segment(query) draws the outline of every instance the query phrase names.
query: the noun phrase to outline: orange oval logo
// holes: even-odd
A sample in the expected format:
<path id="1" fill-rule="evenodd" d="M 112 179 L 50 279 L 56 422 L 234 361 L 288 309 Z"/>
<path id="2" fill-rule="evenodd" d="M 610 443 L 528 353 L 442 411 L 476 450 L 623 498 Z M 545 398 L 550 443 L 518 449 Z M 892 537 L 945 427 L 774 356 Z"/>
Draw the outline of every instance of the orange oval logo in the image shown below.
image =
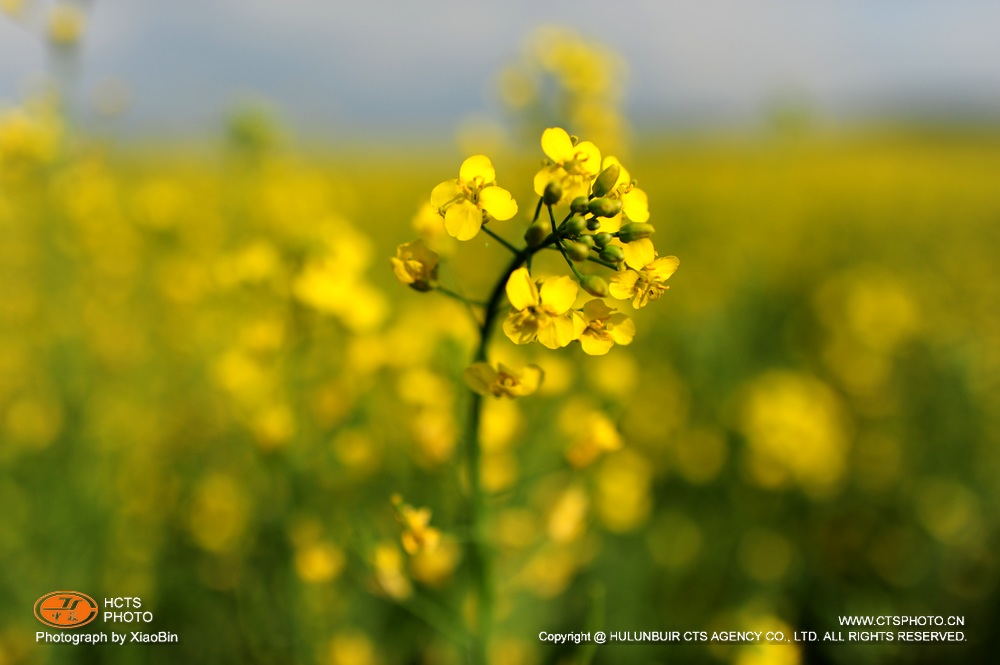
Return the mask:
<path id="1" fill-rule="evenodd" d="M 97 617 L 99 612 L 99 605 L 89 596 L 80 592 L 70 591 L 58 591 L 46 594 L 39 598 L 34 605 L 34 614 L 39 621 L 51 627 L 63 629 L 80 627 L 89 623 Z"/>

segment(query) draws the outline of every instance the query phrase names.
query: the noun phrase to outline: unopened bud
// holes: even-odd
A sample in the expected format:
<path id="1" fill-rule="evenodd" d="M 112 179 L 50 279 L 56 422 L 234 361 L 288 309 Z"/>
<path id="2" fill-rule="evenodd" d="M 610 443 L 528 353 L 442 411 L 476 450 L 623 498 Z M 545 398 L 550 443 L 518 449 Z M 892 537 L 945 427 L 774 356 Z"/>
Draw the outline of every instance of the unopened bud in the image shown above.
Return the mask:
<path id="1" fill-rule="evenodd" d="M 637 240 L 647 238 L 655 232 L 655 228 L 651 224 L 645 223 L 629 223 L 622 227 L 618 235 L 621 241 L 627 243 Z"/>
<path id="2" fill-rule="evenodd" d="M 610 243 L 613 238 L 612 234 L 605 232 L 601 232 L 603 233 L 598 233 L 593 236 L 593 239 L 597 247 L 602 248 L 606 246 Z"/>
<path id="3" fill-rule="evenodd" d="M 597 198 L 590 201 L 588 205 L 588 211 L 596 217 L 613 217 L 619 213 L 622 207 L 621 201 L 613 199 L 603 198 Z"/>
<path id="4" fill-rule="evenodd" d="M 534 248 L 541 244 L 549 234 L 549 225 L 539 221 L 529 226 L 524 235 L 525 243 L 530 247 Z"/>
<path id="5" fill-rule="evenodd" d="M 592 235 L 582 234 L 577 238 L 578 242 L 579 242 L 588 246 L 588 248 L 595 248 L 595 243 Z"/>
<path id="6" fill-rule="evenodd" d="M 574 199 L 571 203 L 570 208 L 573 213 L 580 214 L 588 212 L 588 198 L 584 196 L 581 196 Z"/>
<path id="7" fill-rule="evenodd" d="M 613 190 L 616 184 L 620 173 L 620 168 L 618 164 L 612 164 L 599 174 L 592 187 L 592 193 L 595 198 L 603 197 Z"/>
<path id="8" fill-rule="evenodd" d="M 582 216 L 574 215 L 561 225 L 560 230 L 564 237 L 575 237 L 581 234 L 586 228 L 586 222 Z"/>
<path id="9" fill-rule="evenodd" d="M 562 187 L 557 182 L 550 182 L 546 187 L 543 194 L 543 200 L 546 205 L 556 205 L 561 200 L 563 193 Z"/>
<path id="10" fill-rule="evenodd" d="M 590 248 L 586 245 L 582 243 L 574 241 L 566 241 L 564 246 L 567 256 L 574 261 L 583 261 L 587 259 L 590 254 Z"/>
<path id="11" fill-rule="evenodd" d="M 601 222 L 596 218 L 588 218 L 586 226 L 588 230 L 592 231 L 596 231 L 601 227 Z"/>
<path id="12" fill-rule="evenodd" d="M 581 281 L 581 287 L 588 293 L 596 297 L 605 297 L 609 295 L 609 290 L 607 282 L 601 277 L 596 275 L 585 275 Z"/>
<path id="13" fill-rule="evenodd" d="M 621 247 L 610 245 L 612 246 L 607 246 L 600 251 L 599 256 L 603 261 L 617 264 L 624 260 L 624 253 Z"/>

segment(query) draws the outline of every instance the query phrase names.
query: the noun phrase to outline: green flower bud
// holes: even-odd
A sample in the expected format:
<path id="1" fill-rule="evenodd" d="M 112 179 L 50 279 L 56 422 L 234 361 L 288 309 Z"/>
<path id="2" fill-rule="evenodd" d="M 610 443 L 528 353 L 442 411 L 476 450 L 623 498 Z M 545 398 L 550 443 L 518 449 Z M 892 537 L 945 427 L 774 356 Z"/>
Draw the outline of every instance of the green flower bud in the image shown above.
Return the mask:
<path id="1" fill-rule="evenodd" d="M 645 223 L 630 223 L 623 226 L 618 235 L 621 241 L 627 243 L 640 239 L 647 238 L 655 232 L 655 228 L 651 224 Z"/>
<path id="2" fill-rule="evenodd" d="M 543 194 L 543 200 L 546 205 L 556 205 L 562 197 L 563 193 L 562 187 L 557 182 L 550 182 L 546 187 Z"/>
<path id="3" fill-rule="evenodd" d="M 575 237 L 581 234 L 586 229 L 586 222 L 582 216 L 574 215 L 561 225 L 560 229 L 561 233 L 564 237 Z"/>
<path id="4" fill-rule="evenodd" d="M 590 254 L 590 248 L 585 244 L 575 241 L 567 241 L 563 243 L 567 256 L 574 261 L 583 261 L 587 259 Z"/>
<path id="5" fill-rule="evenodd" d="M 591 231 L 596 231 L 601 227 L 601 222 L 596 218 L 588 218 L 586 225 L 587 229 Z"/>
<path id="6" fill-rule="evenodd" d="M 581 214 L 588 212 L 588 200 L 586 196 L 581 196 L 574 199 L 571 203 L 570 208 L 573 213 Z"/>
<path id="7" fill-rule="evenodd" d="M 536 247 L 542 243 L 549 234 L 549 225 L 539 221 L 528 227 L 524 235 L 524 239 L 529 247 Z"/>
<path id="8" fill-rule="evenodd" d="M 592 193 L 595 198 L 603 197 L 613 190 L 616 184 L 620 173 L 620 168 L 618 164 L 613 164 L 601 172 L 596 179 L 592 187 Z"/>
<path id="9" fill-rule="evenodd" d="M 595 247 L 595 243 L 592 235 L 584 234 L 578 237 L 577 240 L 583 244 L 587 245 L 589 249 Z"/>
<path id="10" fill-rule="evenodd" d="M 586 275 L 581 281 L 582 288 L 588 293 L 596 297 L 606 297 L 610 294 L 607 282 L 599 276 L 595 275 Z"/>
<path id="11" fill-rule="evenodd" d="M 593 236 L 593 239 L 597 247 L 602 248 L 609 244 L 613 238 L 612 234 L 605 232 L 601 232 L 603 233 L 598 233 Z"/>
<path id="12" fill-rule="evenodd" d="M 588 205 L 588 211 L 596 217 L 613 217 L 620 212 L 622 205 L 621 201 L 613 199 L 603 198 L 597 198 L 590 201 Z"/>
<path id="13" fill-rule="evenodd" d="M 624 260 L 624 253 L 621 247 L 611 245 L 613 246 L 605 246 L 599 253 L 599 257 L 604 261 L 617 264 Z"/>

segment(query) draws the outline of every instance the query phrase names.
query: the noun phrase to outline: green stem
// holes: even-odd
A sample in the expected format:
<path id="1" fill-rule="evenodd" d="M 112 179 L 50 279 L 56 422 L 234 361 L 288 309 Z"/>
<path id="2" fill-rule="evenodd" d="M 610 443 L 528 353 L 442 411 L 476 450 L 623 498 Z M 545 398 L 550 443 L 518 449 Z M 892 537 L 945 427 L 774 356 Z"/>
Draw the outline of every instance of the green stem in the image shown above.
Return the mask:
<path id="1" fill-rule="evenodd" d="M 496 240 L 507 249 L 511 252 L 515 254 L 519 253 L 520 250 L 500 236 L 485 226 L 483 226 L 482 229 L 486 234 L 490 236 Z"/>
<path id="2" fill-rule="evenodd" d="M 445 287 L 438 285 L 434 289 L 444 295 L 468 305 L 480 306 L 484 306 L 485 302 L 469 299 Z"/>
<path id="3" fill-rule="evenodd" d="M 473 392 L 465 431 L 466 451 L 466 471 L 468 478 L 470 498 L 469 531 L 470 535 L 467 552 L 477 600 L 475 617 L 470 646 L 470 662 L 476 665 L 486 665 L 493 617 L 494 589 L 490 561 L 488 540 L 485 527 L 486 499 L 481 483 L 481 464 L 482 454 L 479 436 L 479 428 L 481 416 L 482 396 Z M 496 283 L 486 303 L 483 323 L 480 329 L 480 342 L 472 362 L 485 362 L 492 329 L 499 314 L 507 282 L 512 274 L 534 254 L 558 242 L 558 234 L 552 233 L 538 246 L 517 251 Z"/>
<path id="4" fill-rule="evenodd" d="M 573 261 L 569 258 L 567 254 L 561 238 L 558 234 L 555 218 L 551 205 L 547 206 L 552 230 L 551 235 L 555 237 L 555 242 L 560 252 L 577 279 L 582 281 L 584 277 L 576 267 Z"/>
<path id="5" fill-rule="evenodd" d="M 613 270 L 617 271 L 619 267 L 617 264 L 607 262 L 600 259 L 596 257 L 588 256 L 586 260 L 600 265 Z M 552 247 L 548 248 L 552 250 L 556 250 L 559 248 Z"/>

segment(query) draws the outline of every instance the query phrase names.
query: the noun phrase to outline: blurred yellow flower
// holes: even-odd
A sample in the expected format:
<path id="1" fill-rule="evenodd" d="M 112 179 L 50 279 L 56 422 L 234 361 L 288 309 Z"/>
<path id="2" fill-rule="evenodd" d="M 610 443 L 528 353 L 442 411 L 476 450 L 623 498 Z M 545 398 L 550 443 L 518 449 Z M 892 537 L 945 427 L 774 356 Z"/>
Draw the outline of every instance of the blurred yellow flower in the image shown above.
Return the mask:
<path id="1" fill-rule="evenodd" d="M 648 302 L 656 300 L 670 287 L 664 283 L 679 267 L 679 260 L 676 256 L 657 257 L 652 241 L 646 238 L 627 243 L 624 248 L 627 269 L 612 276 L 609 285 L 610 294 L 620 300 L 632 300 L 633 307 L 637 309 L 644 307 Z"/>
<path id="2" fill-rule="evenodd" d="M 296 571 L 300 579 L 307 583 L 319 584 L 331 581 L 337 577 L 343 569 L 346 562 L 346 558 L 342 550 L 332 543 L 325 541 L 321 541 L 306 545 L 296 550 L 294 562 Z"/>
<path id="3" fill-rule="evenodd" d="M 605 459 L 598 470 L 596 479 L 595 506 L 597 515 L 609 531 L 622 533 L 635 529 L 644 523 L 652 508 L 652 472 L 650 463 L 637 453 L 626 448 Z"/>
<path id="4" fill-rule="evenodd" d="M 396 511 L 397 518 L 404 528 L 401 540 L 403 546 L 407 553 L 412 555 L 422 551 L 434 551 L 440 542 L 441 534 L 437 529 L 430 527 L 431 511 L 427 508 L 415 508 L 409 504 L 405 504 L 399 495 L 393 495 L 392 502 Z"/>
<path id="5" fill-rule="evenodd" d="M 563 276 L 546 279 L 539 290 L 526 267 L 522 267 L 512 273 L 506 285 L 506 292 L 513 309 L 503 324 L 504 333 L 516 344 L 528 344 L 536 339 L 547 348 L 554 349 L 567 346 L 571 341 L 578 339 L 584 328 L 584 320 L 573 314 L 571 309 L 579 293 L 579 285 L 571 277 Z"/>
<path id="6" fill-rule="evenodd" d="M 475 392 L 482 395 L 490 395 L 497 398 L 502 397 L 512 398 L 529 395 L 535 392 L 541 383 L 543 376 L 542 370 L 536 365 L 530 365 L 519 371 L 514 370 L 499 362 L 497 369 L 485 362 L 477 362 L 465 370 L 464 377 L 466 384 Z"/>
<path id="7" fill-rule="evenodd" d="M 328 658 L 324 661 L 320 661 L 325 665 L 376 665 L 381 662 L 376 649 L 369 637 L 362 632 L 351 630 L 337 632 L 328 642 Z"/>
<path id="8" fill-rule="evenodd" d="M 411 559 L 411 573 L 415 580 L 429 586 L 441 586 L 450 580 L 455 569 L 462 557 L 461 545 L 454 537 L 443 537 L 438 547 L 432 551 L 422 550 L 413 555 Z"/>
<path id="9" fill-rule="evenodd" d="M 569 134 L 563 128 L 548 128 L 543 133 L 541 140 L 541 147 L 552 163 L 537 172 L 534 178 L 534 192 L 541 196 L 549 183 L 556 183 L 561 186 L 563 193 L 561 201 L 571 201 L 578 196 L 586 196 L 589 192 L 590 183 L 601 171 L 601 158 L 599 149 L 592 142 L 582 142 L 575 145 Z"/>
<path id="10" fill-rule="evenodd" d="M 623 440 L 614 422 L 604 413 L 583 399 L 570 399 L 559 413 L 558 421 L 561 432 L 569 439 L 570 444 L 565 453 L 567 461 L 575 468 L 581 468 L 589 465 L 606 453 L 622 448 Z"/>
<path id="11" fill-rule="evenodd" d="M 430 250 L 444 256 L 451 256 L 455 251 L 457 244 L 455 240 L 447 231 L 443 219 L 438 210 L 427 200 L 419 207 L 412 220 L 411 225 Z"/>
<path id="12" fill-rule="evenodd" d="M 62 131 L 62 124 L 54 114 L 44 113 L 30 113 L 20 107 L 0 112 L 0 166 L 11 164 L 37 164 L 51 161 L 56 155 Z"/>
<path id="13" fill-rule="evenodd" d="M 404 560 L 397 546 L 391 542 L 381 542 L 376 546 L 373 557 L 373 567 L 376 580 L 381 589 L 391 598 L 395 600 L 405 600 L 413 594 L 413 587 L 404 570 Z"/>
<path id="14" fill-rule="evenodd" d="M 18 16 L 24 11 L 24 0 L 0 0 L 0 10 L 14 17 Z"/>
<path id="15" fill-rule="evenodd" d="M 836 488 L 847 470 L 849 437 L 845 431 L 845 410 L 838 395 L 824 383 L 807 375 L 771 370 L 756 379 L 749 386 L 742 405 L 740 427 L 747 439 L 749 456 L 748 460 L 751 477 L 761 486 L 776 488 L 789 485 L 789 481 L 798 482 L 805 491 L 816 496 L 827 496 Z"/>
<path id="16" fill-rule="evenodd" d="M 583 488 L 574 485 L 565 490 L 557 499 L 550 512 L 547 527 L 547 533 L 550 539 L 557 543 L 565 544 L 573 541 L 582 534 L 586 526 L 586 518 L 589 505 L 589 497 Z"/>
<path id="17" fill-rule="evenodd" d="M 50 40 L 58 46 L 72 46 L 78 42 L 83 31 L 85 19 L 80 9 L 70 4 L 59 4 L 53 8 L 49 16 L 48 25 L 48 32 Z"/>
<path id="18" fill-rule="evenodd" d="M 402 284 L 407 285 L 418 291 L 428 291 L 434 288 L 437 282 L 437 270 L 440 258 L 434 251 L 430 250 L 422 240 L 416 240 L 397 247 L 397 255 L 390 258 L 395 276 Z"/>
<path id="19" fill-rule="evenodd" d="M 517 212 L 517 204 L 507 190 L 496 186 L 496 173 L 490 159 L 483 155 L 476 155 L 465 160 L 461 166 L 459 178 L 442 182 L 434 188 L 431 194 L 431 203 L 444 218 L 448 233 L 459 240 L 469 240 L 477 235 L 483 223 L 490 217 L 502 221 L 512 218 Z"/>
<path id="20" fill-rule="evenodd" d="M 632 342 L 635 332 L 635 326 L 633 321 L 626 315 L 610 307 L 602 299 L 594 299 L 587 302 L 579 314 L 585 322 L 586 326 L 579 339 L 583 351 L 589 355 L 604 355 L 611 349 L 614 344 L 627 345 Z"/>

